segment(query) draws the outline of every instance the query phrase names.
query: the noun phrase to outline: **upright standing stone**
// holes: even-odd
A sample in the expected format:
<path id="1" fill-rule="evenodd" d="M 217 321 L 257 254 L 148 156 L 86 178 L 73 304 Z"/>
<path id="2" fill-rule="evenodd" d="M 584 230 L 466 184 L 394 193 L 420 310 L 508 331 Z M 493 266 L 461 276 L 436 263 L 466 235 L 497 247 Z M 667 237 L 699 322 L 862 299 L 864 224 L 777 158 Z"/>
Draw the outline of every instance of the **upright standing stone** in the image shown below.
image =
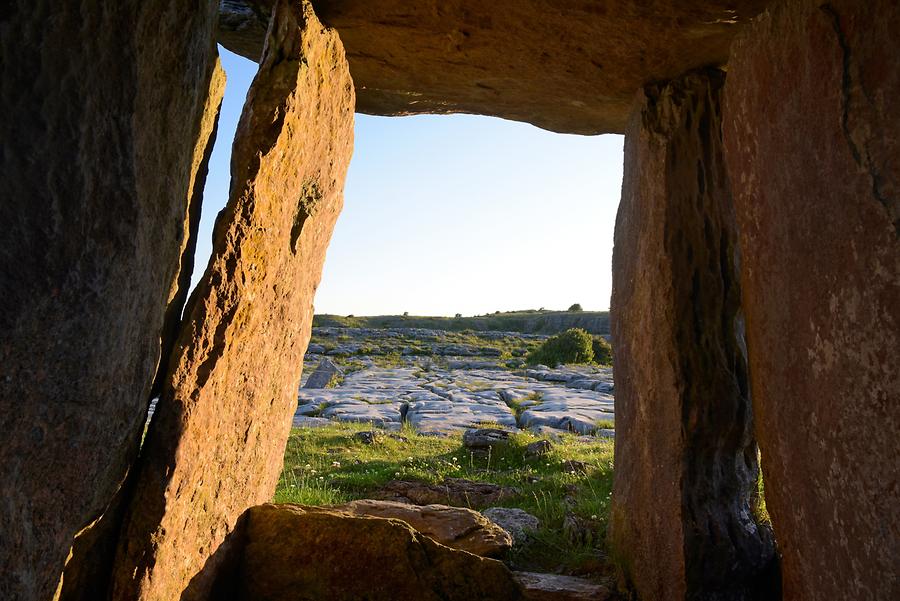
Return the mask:
<path id="1" fill-rule="evenodd" d="M 0 534 L 0 599 L 45 600 L 55 596 L 74 538 L 100 545 L 98 538 L 118 530 L 105 514 L 138 449 L 160 351 L 165 308 L 174 295 L 181 254 L 187 246 L 187 206 L 206 167 L 204 149 L 210 146 L 218 102 L 208 102 L 215 61 L 216 0 L 195 1 L 125 0 L 116 2 L 5 1 L 0 16 L 0 233 Z M 101 554 L 90 558 L 97 572 L 110 572 Z"/>
<path id="2" fill-rule="evenodd" d="M 900 92 L 900 5 L 890 0 L 794 1 L 785 2 L 760 19 L 735 45 L 726 88 L 724 130 L 727 161 L 734 186 L 742 256 L 742 275 L 753 398 L 765 480 L 766 501 L 783 559 L 784 599 L 795 601 L 831 599 L 886 600 L 900 598 L 900 274 L 900 120 L 897 109 Z"/>
<path id="3" fill-rule="evenodd" d="M 113 599 L 121 600 L 206 599 L 217 571 L 229 553 L 226 540 L 245 508 L 270 500 L 277 482 L 297 397 L 303 358 L 310 334 L 313 296 L 320 279 L 326 247 L 342 204 L 343 183 L 352 150 L 354 91 L 338 34 L 320 24 L 307 1 L 281 0 L 276 6 L 259 72 L 249 91 L 232 152 L 232 182 L 229 202 L 216 222 L 211 262 L 188 304 L 187 316 L 142 454 L 138 480 L 113 575 Z"/>
<path id="4" fill-rule="evenodd" d="M 666 85 L 651 86 L 639 94 L 626 136 L 624 189 L 616 223 L 613 265 L 612 331 L 615 342 L 616 420 L 615 479 L 611 520 L 612 540 L 626 583 L 635 588 L 641 601 L 691 599 L 745 599 L 757 574 L 769 563 L 773 553 L 771 538 L 754 523 L 749 504 L 758 471 L 744 355 L 730 186 L 721 157 L 719 98 L 724 77 L 718 70 L 691 73 Z"/>

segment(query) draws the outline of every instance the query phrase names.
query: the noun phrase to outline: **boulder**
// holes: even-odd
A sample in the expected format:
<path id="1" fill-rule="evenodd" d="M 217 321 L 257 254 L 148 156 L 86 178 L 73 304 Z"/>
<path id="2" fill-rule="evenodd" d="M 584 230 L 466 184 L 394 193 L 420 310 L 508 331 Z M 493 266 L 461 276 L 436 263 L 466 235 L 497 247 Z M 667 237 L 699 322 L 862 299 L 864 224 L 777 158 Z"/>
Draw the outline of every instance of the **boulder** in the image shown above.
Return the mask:
<path id="1" fill-rule="evenodd" d="M 524 598 L 528 601 L 604 601 L 611 597 L 611 592 L 607 587 L 583 578 L 562 575 L 530 572 L 513 572 L 514 578 L 520 583 L 524 590 Z"/>
<path id="2" fill-rule="evenodd" d="M 528 538 L 530 532 L 536 531 L 540 526 L 540 520 L 536 517 L 519 508 L 491 507 L 480 512 L 491 521 L 506 531 L 512 538 L 513 544 L 520 544 Z"/>
<path id="3" fill-rule="evenodd" d="M 307 389 L 317 389 L 328 388 L 334 380 L 342 375 L 340 368 L 329 359 L 325 357 L 323 357 L 314 371 L 308 378 L 303 387 Z"/>
<path id="4" fill-rule="evenodd" d="M 5 599 L 98 598 L 104 593 L 119 523 L 119 492 L 138 452 L 154 380 L 171 345 L 190 279 L 199 208 L 225 82 L 215 52 L 216 3 L 161 0 L 59 3 L 54 0 L 4 1 L 0 21 L 0 223 L 0 483 L 4 507 L 0 512 L 0 597 Z M 67 562 L 73 588 L 59 580 Z"/>
<path id="5" fill-rule="evenodd" d="M 896 109 L 900 91 L 900 6 L 895 0 L 832 0 L 827 3 L 794 0 L 778 3 L 736 41 L 725 91 L 724 144 L 734 190 L 741 249 L 741 269 L 752 394 L 765 476 L 766 503 L 782 554 L 783 598 L 788 601 L 831 599 L 900 599 L 900 434 L 900 120 Z"/>
<path id="6" fill-rule="evenodd" d="M 743 326 L 731 186 L 722 157 L 720 101 L 725 74 L 711 69 L 687 74 L 670 82 L 649 86 L 637 94 L 625 145 L 625 176 L 616 224 L 613 259 L 612 334 L 616 343 L 615 378 L 615 466 L 609 540 L 621 560 L 622 579 L 634 587 L 641 601 L 671 601 L 701 598 L 744 599 L 775 556 L 770 534 L 755 523 L 750 505 L 757 489 L 758 466 L 742 334 Z"/>
<path id="7" fill-rule="evenodd" d="M 236 601 L 388 601 L 406 600 L 427 601 L 514 601 L 522 599 L 522 591 L 503 563 L 441 545 L 400 520 L 352 515 L 329 509 L 304 508 L 290 505 L 262 505 L 249 509 L 241 532 L 244 544 L 230 588 Z"/>
<path id="8" fill-rule="evenodd" d="M 542 439 L 531 443 L 526 446 L 525 455 L 526 458 L 530 458 L 539 457 L 549 453 L 553 446 L 550 440 Z"/>
<path id="9" fill-rule="evenodd" d="M 312 320 L 312 300 L 321 276 L 325 250 L 342 204 L 343 184 L 352 149 L 354 91 L 338 35 L 320 24 L 308 2 L 282 0 L 278 4 L 264 56 L 246 100 L 233 147 L 231 196 L 215 224 L 211 261 L 191 297 L 153 421 L 145 439 L 113 573 L 112 601 L 159 601 L 208 599 L 212 579 L 227 555 L 227 538 L 246 507 L 270 500 L 281 471 Z"/>
<path id="10" fill-rule="evenodd" d="M 353 439 L 363 444 L 368 445 L 374 444 L 379 441 L 379 433 L 375 431 L 370 430 L 368 431 L 363 431 L 357 432 L 353 435 Z"/>
<path id="11" fill-rule="evenodd" d="M 484 557 L 501 557 L 509 550 L 513 542 L 506 530 L 472 509 L 435 504 L 422 506 L 383 500 L 359 500 L 330 508 L 354 515 L 399 519 L 409 524 L 419 532 L 446 546 L 465 551 Z"/>
<path id="12" fill-rule="evenodd" d="M 467 429 L 463 434 L 462 441 L 464 447 L 470 450 L 485 450 L 499 446 L 507 446 L 509 443 L 510 431 L 494 428 L 479 428 L 477 429 Z"/>
<path id="13" fill-rule="evenodd" d="M 483 507 L 495 505 L 503 499 L 512 498 L 520 494 L 518 489 L 489 483 L 479 482 L 458 478 L 445 478 L 441 484 L 432 484 L 420 482 L 394 480 L 389 482 L 376 492 L 376 499 L 391 500 L 420 505 L 439 504 L 472 507 Z"/>

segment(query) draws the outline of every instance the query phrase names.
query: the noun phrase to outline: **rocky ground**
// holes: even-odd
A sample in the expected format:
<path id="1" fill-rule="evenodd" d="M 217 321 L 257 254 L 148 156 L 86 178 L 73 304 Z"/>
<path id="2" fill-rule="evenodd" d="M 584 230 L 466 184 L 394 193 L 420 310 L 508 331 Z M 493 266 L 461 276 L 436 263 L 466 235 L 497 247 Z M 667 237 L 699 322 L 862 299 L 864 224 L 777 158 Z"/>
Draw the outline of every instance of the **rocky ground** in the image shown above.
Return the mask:
<path id="1" fill-rule="evenodd" d="M 546 337 L 504 332 L 451 332 L 421 329 L 315 328 L 306 361 L 307 367 L 299 394 L 299 404 L 294 420 L 295 426 L 312 426 L 330 420 L 368 423 L 397 431 L 405 423 L 420 433 L 441 435 L 487 425 L 510 429 L 525 429 L 536 433 L 573 432 L 584 435 L 614 436 L 613 382 L 611 368 L 597 366 L 525 367 L 524 355 Z"/>

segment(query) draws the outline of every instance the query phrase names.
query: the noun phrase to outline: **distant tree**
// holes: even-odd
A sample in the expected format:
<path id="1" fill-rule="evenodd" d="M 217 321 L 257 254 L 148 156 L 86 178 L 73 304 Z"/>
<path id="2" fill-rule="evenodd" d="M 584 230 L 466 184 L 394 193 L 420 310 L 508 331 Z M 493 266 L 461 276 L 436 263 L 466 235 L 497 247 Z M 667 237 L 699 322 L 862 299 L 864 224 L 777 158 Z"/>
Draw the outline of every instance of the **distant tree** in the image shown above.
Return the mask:
<path id="1" fill-rule="evenodd" d="M 403 313 L 403 317 L 408 317 L 409 315 L 408 311 Z"/>
<path id="2" fill-rule="evenodd" d="M 540 307 L 538 311 L 540 312 L 544 312 L 546 310 L 545 307 Z"/>
<path id="3" fill-rule="evenodd" d="M 456 313 L 454 317 L 456 318 L 454 319 L 460 319 L 462 318 L 462 314 L 460 313 Z"/>
<path id="4" fill-rule="evenodd" d="M 578 303 L 576 303 L 572 305 L 568 308 L 569 313 L 570 312 L 579 312 L 583 311 L 583 310 L 582 306 Z"/>

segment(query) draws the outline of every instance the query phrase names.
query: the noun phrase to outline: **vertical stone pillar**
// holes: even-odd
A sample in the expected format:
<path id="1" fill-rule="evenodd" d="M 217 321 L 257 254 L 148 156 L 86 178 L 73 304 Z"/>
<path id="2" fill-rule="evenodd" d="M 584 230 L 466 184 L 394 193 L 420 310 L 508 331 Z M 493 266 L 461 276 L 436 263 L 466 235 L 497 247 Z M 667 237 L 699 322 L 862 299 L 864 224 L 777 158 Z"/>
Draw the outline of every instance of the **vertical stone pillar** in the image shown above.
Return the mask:
<path id="1" fill-rule="evenodd" d="M 314 293 L 320 280 L 326 247 L 342 204 L 344 179 L 352 151 L 354 92 L 344 51 L 336 32 L 321 25 L 306 0 L 279 0 L 274 10 L 259 71 L 249 91 L 233 147 L 230 199 L 215 225 L 212 256 L 205 273 L 192 296 L 141 457 L 136 489 L 127 517 L 113 575 L 112 598 L 123 601 L 207 599 L 217 572 L 228 556 L 228 538 L 244 509 L 270 500 L 282 467 L 284 450 L 296 403 L 303 358 L 310 334 Z"/>
<path id="2" fill-rule="evenodd" d="M 827 599 L 886 600 L 900 597 L 900 266 L 900 119 L 896 110 L 900 96 L 900 6 L 893 0 L 790 1 L 762 16 L 734 44 L 726 89 L 724 131 L 727 162 L 733 184 L 742 255 L 741 269 L 754 406 L 765 481 L 766 500 L 783 560 L 784 599 L 809 601 Z"/>
<path id="3" fill-rule="evenodd" d="M 159 360 L 165 308 L 175 296 L 180 257 L 188 245 L 186 210 L 204 166 L 219 103 L 208 102 L 215 64 L 216 1 L 125 0 L 116 2 L 12 0 L 0 13 L 0 210 L 0 374 L 0 598 L 34 601 L 52 598 L 60 588 L 61 575 L 76 536 L 100 536 L 98 529 L 136 454 L 146 417 L 150 388 Z M 95 554 L 91 567 L 108 573 L 110 568 Z M 104 536 L 118 530 L 113 524 L 103 530 Z"/>
<path id="4" fill-rule="evenodd" d="M 731 191 L 721 154 L 720 98 L 724 75 L 716 69 L 691 73 L 664 85 L 650 86 L 638 94 L 626 135 L 623 193 L 616 224 L 613 263 L 612 332 L 615 343 L 616 419 L 615 479 L 611 520 L 611 540 L 624 582 L 635 589 L 641 601 L 689 599 L 747 599 L 757 577 L 774 555 L 770 536 L 756 525 L 750 511 L 750 498 L 756 487 L 758 470 L 744 352 Z"/>

